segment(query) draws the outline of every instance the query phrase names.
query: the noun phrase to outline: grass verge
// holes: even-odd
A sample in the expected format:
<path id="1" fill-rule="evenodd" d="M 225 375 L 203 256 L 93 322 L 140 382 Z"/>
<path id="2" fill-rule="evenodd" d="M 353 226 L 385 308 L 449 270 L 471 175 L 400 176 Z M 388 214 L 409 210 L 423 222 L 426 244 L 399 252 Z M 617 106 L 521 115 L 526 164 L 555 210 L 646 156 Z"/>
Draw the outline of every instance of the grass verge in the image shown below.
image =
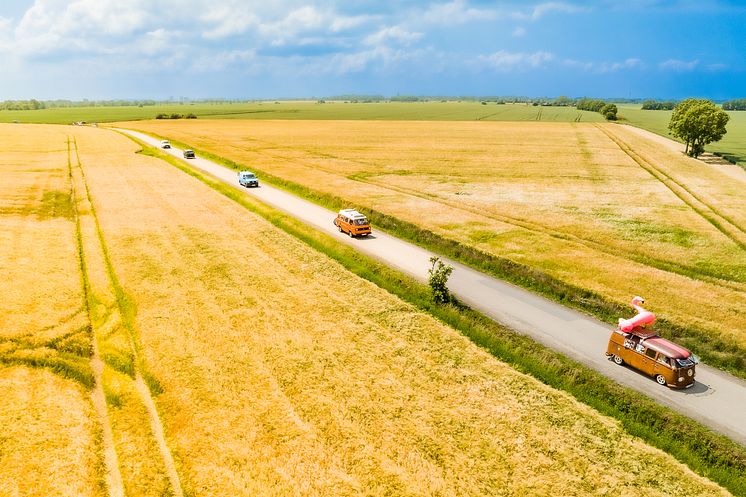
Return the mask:
<path id="1" fill-rule="evenodd" d="M 392 216 L 370 209 L 358 208 L 367 215 L 375 226 L 395 236 L 488 274 L 534 292 L 564 305 L 586 313 L 610 324 L 616 324 L 619 317 L 629 313 L 629 306 L 614 302 L 594 292 L 567 283 L 534 268 L 497 256 L 489 254 Z M 662 336 L 673 340 L 697 354 L 707 364 L 729 372 L 746 380 L 746 350 L 733 340 L 715 336 L 709 331 L 689 326 L 685 327 L 660 317 L 656 323 L 656 331 Z M 252 170 L 258 173 L 263 181 L 327 208 L 335 210 L 349 206 L 349 202 L 340 197 L 315 191 L 305 186 L 276 176 L 252 166 Z M 243 165 L 203 150 L 198 150 L 182 142 L 170 140 L 176 147 L 193 149 L 199 155 L 237 171 L 247 168 Z M 160 140 L 164 137 L 150 134 Z"/>
<path id="2" fill-rule="evenodd" d="M 699 474 L 721 485 L 736 495 L 746 495 L 746 448 L 730 440 L 628 388 L 621 386 L 592 370 L 551 350 L 527 337 L 513 332 L 479 313 L 459 304 L 440 306 L 431 303 L 429 287 L 360 253 L 329 236 L 310 229 L 299 221 L 268 206 L 219 181 L 190 168 L 181 161 L 135 139 L 143 148 L 142 153 L 164 160 L 197 179 L 315 249 L 340 263 L 351 272 L 371 282 L 453 327 L 498 359 L 507 363 L 517 370 L 532 375 L 546 384 L 569 393 L 580 401 L 602 413 L 618 420 L 627 432 L 670 454 Z"/>

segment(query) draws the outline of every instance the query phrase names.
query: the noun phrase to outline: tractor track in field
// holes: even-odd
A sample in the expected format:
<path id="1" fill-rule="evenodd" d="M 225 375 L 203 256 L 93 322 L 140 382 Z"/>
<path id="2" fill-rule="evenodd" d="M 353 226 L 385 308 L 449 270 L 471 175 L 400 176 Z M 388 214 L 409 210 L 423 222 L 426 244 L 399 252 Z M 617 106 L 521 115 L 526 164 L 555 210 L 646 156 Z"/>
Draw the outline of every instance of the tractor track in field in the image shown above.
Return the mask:
<path id="1" fill-rule="evenodd" d="M 89 304 L 91 291 L 88 281 L 85 254 L 82 238 L 81 219 L 81 203 L 86 203 L 90 200 L 75 189 L 75 182 L 83 179 L 79 177 L 80 171 L 73 172 L 70 141 L 68 136 L 67 145 L 67 158 L 68 174 L 70 182 L 70 193 L 74 206 L 73 212 L 76 228 L 76 242 L 78 254 L 84 303 L 83 308 L 87 317 L 92 347 L 92 355 L 90 359 L 90 363 L 94 376 L 95 383 L 91 394 L 91 398 L 101 429 L 101 439 L 104 462 L 104 478 L 109 497 L 125 497 L 124 487 L 115 446 L 112 426 L 109 418 L 107 404 L 103 384 L 103 374 L 104 364 L 101 358 L 94 329 L 91 309 Z"/>
<path id="2" fill-rule="evenodd" d="M 449 200 L 439 196 L 416 190 L 398 186 L 394 186 L 362 174 L 347 176 L 346 179 L 372 185 L 384 189 L 419 198 L 484 217 L 535 233 L 583 246 L 614 257 L 619 257 L 663 271 L 702 281 L 732 290 L 746 292 L 746 282 L 725 279 L 717 275 L 704 273 L 699 269 L 689 266 L 659 259 L 622 248 L 610 246 L 596 241 L 550 228 L 551 227 L 516 217 L 496 213 Z M 299 165 L 324 172 L 339 177 L 338 170 L 317 164 L 307 165 L 301 160 L 260 149 L 253 149 L 255 153 L 273 159 L 286 161 L 291 160 Z M 303 153 L 323 159 L 329 159 L 367 166 L 377 166 L 365 161 L 339 157 L 329 154 L 304 149 Z M 282 150 L 289 147 L 253 138 L 251 140 L 276 150 Z M 238 151 L 245 151 L 238 146 L 230 145 Z"/>
<path id="3" fill-rule="evenodd" d="M 143 360 L 138 345 L 133 324 L 129 323 L 124 326 L 128 331 L 131 351 L 134 357 L 135 386 L 148 413 L 152 433 L 161 453 L 162 460 L 174 497 L 183 497 L 183 492 L 173 456 L 166 442 L 163 426 L 159 416 L 153 395 L 144 378 L 141 369 Z M 97 340 L 92 328 L 92 336 L 94 355 L 91 362 L 96 378 L 96 390 L 94 394 L 94 405 L 101 419 L 104 437 L 105 461 L 107 472 L 107 482 L 110 497 L 124 496 L 124 490 L 117 462 L 117 457 L 110 424 L 108 420 L 107 408 L 102 379 L 104 364 L 98 353 Z M 122 306 L 121 296 L 122 290 L 114 270 L 96 211 L 94 207 L 84 169 L 80 159 L 77 142 L 73 139 L 77 170 L 73 172 L 71 151 L 68 145 L 70 176 L 78 175 L 82 186 L 81 200 L 85 205 L 92 219 L 105 266 L 104 272 L 108 275 L 108 282 L 115 295 L 117 311 L 125 322 L 124 317 L 126 313 Z M 85 272 L 85 260 L 79 228 L 78 239 L 81 261 L 81 269 Z M 91 315 L 87 305 L 89 288 L 86 278 L 84 284 L 86 295 L 86 305 L 89 315 L 89 322 Z M 76 202 L 76 220 L 80 217 Z"/>
<path id="4" fill-rule="evenodd" d="M 595 125 L 600 130 L 637 164 L 666 187 L 684 203 L 743 250 L 746 250 L 746 230 L 740 226 L 732 219 L 704 200 L 691 189 L 684 185 L 640 155 L 633 151 L 629 145 L 616 135 L 601 126 Z"/>

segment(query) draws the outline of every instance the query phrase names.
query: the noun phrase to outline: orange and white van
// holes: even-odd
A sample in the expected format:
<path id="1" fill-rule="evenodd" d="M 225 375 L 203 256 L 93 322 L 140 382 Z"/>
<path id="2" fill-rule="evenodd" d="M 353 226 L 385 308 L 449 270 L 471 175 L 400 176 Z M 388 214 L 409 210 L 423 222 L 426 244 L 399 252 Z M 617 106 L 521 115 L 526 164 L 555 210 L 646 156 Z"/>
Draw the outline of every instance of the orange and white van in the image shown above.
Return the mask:
<path id="1" fill-rule="evenodd" d="M 371 225 L 366 216 L 354 209 L 344 209 L 339 211 L 337 216 L 334 220 L 334 223 L 340 232 L 347 233 L 350 237 L 361 236 L 366 236 L 372 233 Z"/>

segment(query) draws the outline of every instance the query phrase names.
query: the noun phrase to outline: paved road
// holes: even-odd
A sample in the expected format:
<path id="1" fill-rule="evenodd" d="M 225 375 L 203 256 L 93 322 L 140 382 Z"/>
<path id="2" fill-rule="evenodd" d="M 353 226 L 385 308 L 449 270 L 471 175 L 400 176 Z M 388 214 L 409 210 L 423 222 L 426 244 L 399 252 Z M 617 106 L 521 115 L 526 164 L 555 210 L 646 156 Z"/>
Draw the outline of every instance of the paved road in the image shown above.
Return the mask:
<path id="1" fill-rule="evenodd" d="M 746 382 L 703 364 L 697 367 L 697 383 L 687 390 L 675 390 L 660 386 L 652 379 L 624 366 L 617 366 L 604 355 L 612 328 L 606 324 L 512 285 L 491 277 L 455 262 L 443 259 L 455 268 L 448 283 L 450 291 L 462 301 L 497 321 L 517 331 L 525 334 L 621 383 L 646 394 L 657 401 L 722 433 L 746 446 Z M 266 185 L 253 189 L 244 189 L 238 185 L 236 172 L 203 158 L 184 160 L 181 149 L 174 148 L 164 151 L 278 209 L 286 212 L 315 228 L 328 233 L 368 254 L 422 281 L 426 281 L 430 258 L 434 253 L 375 230 L 372 236 L 355 240 L 339 233 L 332 223 L 335 213 L 276 188 Z M 160 141 L 145 134 L 129 130 L 119 130 L 157 147 Z"/>

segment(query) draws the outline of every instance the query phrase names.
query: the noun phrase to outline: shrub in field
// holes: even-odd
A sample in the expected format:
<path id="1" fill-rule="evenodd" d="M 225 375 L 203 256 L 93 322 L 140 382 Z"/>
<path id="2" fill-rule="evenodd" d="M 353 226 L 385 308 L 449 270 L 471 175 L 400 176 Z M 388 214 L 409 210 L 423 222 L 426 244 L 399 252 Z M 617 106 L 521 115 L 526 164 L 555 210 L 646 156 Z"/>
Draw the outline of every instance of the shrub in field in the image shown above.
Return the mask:
<path id="1" fill-rule="evenodd" d="M 746 110 L 746 97 L 741 99 L 735 99 L 727 101 L 722 104 L 722 108 L 725 110 Z"/>
<path id="2" fill-rule="evenodd" d="M 617 114 L 618 110 L 616 105 L 610 103 L 605 105 L 601 108 L 599 112 L 608 120 L 617 120 Z"/>
<path id="3" fill-rule="evenodd" d="M 186 119 L 196 119 L 197 117 L 194 113 L 190 113 L 185 116 Z"/>
<path id="4" fill-rule="evenodd" d="M 450 300 L 450 295 L 447 286 L 447 281 L 450 275 L 453 270 L 453 266 L 445 265 L 438 256 L 434 256 L 429 259 L 432 266 L 428 271 L 429 275 L 429 284 L 431 288 L 433 301 L 440 304 L 448 303 Z"/>
<path id="5" fill-rule="evenodd" d="M 168 115 L 164 113 L 160 113 L 156 115 L 155 119 L 167 119 L 168 117 Z"/>
<path id="6" fill-rule="evenodd" d="M 653 100 L 647 100 L 642 103 L 642 110 L 671 110 L 675 107 L 676 103 L 672 101 L 663 101 L 661 102 Z"/>

